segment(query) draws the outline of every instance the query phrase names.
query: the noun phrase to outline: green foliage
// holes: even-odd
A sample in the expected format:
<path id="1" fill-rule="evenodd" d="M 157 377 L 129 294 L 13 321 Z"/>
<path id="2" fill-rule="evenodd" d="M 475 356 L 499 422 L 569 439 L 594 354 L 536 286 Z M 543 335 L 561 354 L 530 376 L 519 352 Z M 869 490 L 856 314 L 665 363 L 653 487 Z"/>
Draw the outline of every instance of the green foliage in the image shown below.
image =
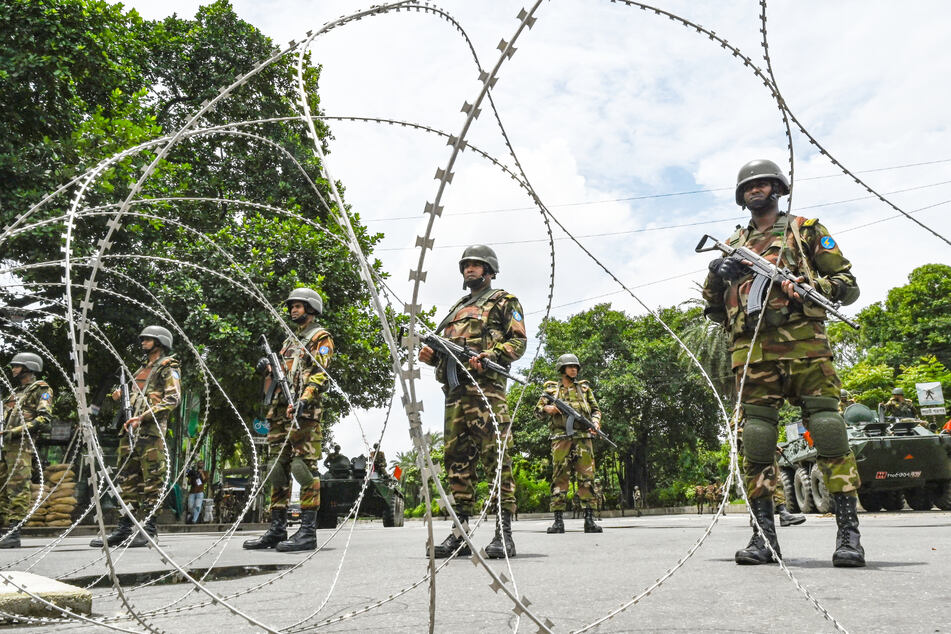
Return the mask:
<path id="1" fill-rule="evenodd" d="M 840 375 L 844 389 L 848 390 L 855 400 L 866 405 L 874 410 L 878 404 L 888 399 L 894 384 L 894 372 L 892 368 L 883 363 L 874 364 L 864 359 L 853 366 L 842 371 Z"/>

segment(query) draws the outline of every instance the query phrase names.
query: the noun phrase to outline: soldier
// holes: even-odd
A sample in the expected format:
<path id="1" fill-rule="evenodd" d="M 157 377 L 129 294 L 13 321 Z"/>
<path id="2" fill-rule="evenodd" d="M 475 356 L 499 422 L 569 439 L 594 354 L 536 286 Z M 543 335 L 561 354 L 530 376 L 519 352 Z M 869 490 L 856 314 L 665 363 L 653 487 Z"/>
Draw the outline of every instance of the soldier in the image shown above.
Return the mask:
<path id="1" fill-rule="evenodd" d="M 526 347 L 526 332 L 522 308 L 517 298 L 504 290 L 491 288 L 491 281 L 500 271 L 495 251 L 484 245 L 474 245 L 465 249 L 459 262 L 459 270 L 463 277 L 463 286 L 471 292 L 458 301 L 436 328 L 436 333 L 478 351 L 478 357 L 469 361 L 468 371 L 477 383 L 472 384 L 465 372 L 457 371 L 460 384 L 455 390 L 449 388 L 446 364 L 451 362 L 441 353 L 425 345 L 418 355 L 421 362 L 436 366 L 436 376 L 446 396 L 445 411 L 445 467 L 460 521 L 465 525 L 474 512 L 476 469 L 481 459 L 487 480 L 494 482 L 498 461 L 496 430 L 507 445 L 501 463 L 500 486 L 501 522 L 497 518 L 495 536 L 484 552 L 491 558 L 515 557 L 516 553 L 511 533 L 511 519 L 516 510 L 515 487 L 510 456 L 511 426 L 505 391 L 506 379 L 494 372 L 482 369 L 481 359 L 487 359 L 507 367 L 522 356 Z M 462 537 L 451 534 L 434 550 L 437 558 L 448 557 L 461 545 L 460 555 L 466 556 L 471 554 Z"/>
<path id="2" fill-rule="evenodd" d="M 548 421 L 550 434 L 553 467 L 550 508 L 554 515 L 554 523 L 547 530 L 548 534 L 565 533 L 563 518 L 569 481 L 573 472 L 577 479 L 577 490 L 574 497 L 583 505 L 584 533 L 601 533 L 603 529 L 594 521 L 592 507 L 594 499 L 594 473 L 595 469 L 592 436 L 596 433 L 592 430 L 587 434 L 574 433 L 567 436 L 566 417 L 542 396 L 535 407 L 536 415 Z M 545 392 L 566 402 L 600 428 L 601 412 L 589 382 L 578 378 L 581 366 L 575 354 L 563 354 L 556 361 L 556 370 L 561 376 L 560 381 L 547 381 L 543 387 Z"/>
<path id="3" fill-rule="evenodd" d="M 328 455 L 323 462 L 323 464 L 328 470 L 333 468 L 336 462 L 341 456 L 341 448 L 339 444 L 334 444 L 333 448 L 333 452 Z"/>
<path id="4" fill-rule="evenodd" d="M 892 396 L 884 405 L 884 410 L 885 416 L 899 418 L 915 418 L 917 415 L 914 405 L 909 401 L 905 399 L 903 388 L 894 388 L 892 391 Z"/>
<path id="5" fill-rule="evenodd" d="M 122 498 L 150 537 L 157 539 L 155 516 L 159 509 L 153 509 L 160 500 L 167 469 L 164 439 L 169 418 L 181 401 L 180 364 L 171 354 L 173 340 L 171 332 L 164 327 L 153 325 L 143 329 L 139 336 L 140 346 L 146 358 L 145 364 L 133 374 L 134 385 L 130 391 L 131 405 L 131 417 L 123 422 L 118 452 L 118 464 L 123 467 L 118 479 Z M 106 538 L 107 545 L 111 547 L 119 545 L 132 535 L 134 525 L 131 518 L 123 514 L 119 519 L 115 528 Z M 147 537 L 138 531 L 129 547 L 142 547 L 148 544 Z M 102 547 L 102 539 L 97 537 L 90 541 L 90 547 Z M 112 394 L 113 400 L 119 400 L 122 392 L 117 388 Z"/>
<path id="6" fill-rule="evenodd" d="M 639 488 L 639 486 L 635 486 L 633 497 L 634 506 L 636 514 L 639 517 L 641 514 L 641 510 L 643 506 L 643 501 L 642 494 Z"/>
<path id="7" fill-rule="evenodd" d="M 850 405 L 856 402 L 854 398 L 850 394 L 847 390 L 841 388 L 840 393 L 839 406 L 838 408 L 840 413 L 844 413 L 845 409 Z"/>
<path id="8" fill-rule="evenodd" d="M 387 477 L 387 465 L 384 452 L 380 449 L 378 443 L 374 443 L 370 458 L 370 463 L 372 464 L 374 472 L 376 473 L 379 478 L 383 478 Z"/>
<path id="9" fill-rule="evenodd" d="M 833 566 L 856 567 L 865 565 L 856 509 L 859 480 L 857 465 L 848 443 L 845 424 L 837 408 L 840 384 L 832 363 L 832 353 L 825 330 L 826 312 L 820 307 L 804 302 L 788 281 L 771 285 L 765 301 L 761 327 L 751 352 L 750 344 L 757 321 L 746 313 L 753 276 L 751 269 L 735 260 L 719 259 L 713 261 L 704 285 L 705 315 L 724 326 L 731 337 L 732 363 L 739 387 L 747 355 L 752 353 L 742 393 L 744 476 L 753 512 L 764 534 L 755 529 L 749 545 L 735 554 L 737 564 L 760 564 L 774 562 L 764 537 L 778 554 L 772 495 L 778 480 L 776 457 L 778 410 L 785 399 L 803 408 L 803 419 L 818 453 L 817 463 L 835 503 L 838 528 Z M 751 210 L 751 220 L 747 227 L 740 227 L 727 241 L 733 247 L 744 245 L 794 272 L 830 299 L 851 305 L 860 294 L 850 265 L 825 227 L 815 220 L 779 213 L 777 198 L 790 193 L 787 179 L 775 163 L 759 159 L 741 167 L 735 191 L 736 204 Z"/>
<path id="10" fill-rule="evenodd" d="M 290 318 L 297 326 L 295 334 L 284 341 L 280 353 L 285 365 L 285 372 L 300 409 L 295 418 L 295 404 L 289 404 L 281 390 L 276 390 L 267 415 L 270 425 L 268 441 L 273 459 L 270 478 L 271 490 L 270 527 L 262 537 L 243 542 L 244 549 L 260 549 L 275 548 L 282 553 L 316 549 L 317 514 L 320 504 L 320 480 L 318 467 L 322 446 L 321 413 L 321 395 L 329 380 L 326 370 L 333 356 L 334 344 L 330 333 L 316 323 L 316 316 L 323 313 L 323 300 L 314 289 L 298 288 L 291 293 L 285 302 Z M 300 485 L 301 526 L 291 538 L 287 538 L 287 508 L 291 491 L 291 475 Z"/>
<path id="11" fill-rule="evenodd" d="M 3 437 L 2 458 L 0 462 L 0 527 L 0 533 L 5 532 L 14 526 L 18 527 L 0 541 L 0 548 L 17 548 L 21 546 L 20 529 L 18 525 L 26 516 L 31 506 L 32 446 L 25 432 L 34 437 L 48 428 L 52 415 L 53 392 L 48 384 L 36 376 L 43 371 L 43 359 L 34 353 L 22 352 L 14 355 L 10 363 L 14 386 L 14 390 L 2 404 Z"/>

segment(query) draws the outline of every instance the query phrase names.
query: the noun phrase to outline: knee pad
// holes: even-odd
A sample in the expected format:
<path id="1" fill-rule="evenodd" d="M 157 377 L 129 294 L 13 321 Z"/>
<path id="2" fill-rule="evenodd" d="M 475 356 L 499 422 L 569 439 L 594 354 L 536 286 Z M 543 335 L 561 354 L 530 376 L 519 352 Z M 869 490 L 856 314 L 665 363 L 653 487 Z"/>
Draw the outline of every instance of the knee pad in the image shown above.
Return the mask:
<path id="1" fill-rule="evenodd" d="M 292 460 L 290 467 L 291 473 L 303 489 L 304 488 L 308 487 L 314 482 L 315 478 L 309 466 L 304 461 L 301 457 L 297 457 Z"/>
<path id="2" fill-rule="evenodd" d="M 275 461 L 271 465 L 269 480 L 268 480 L 272 487 L 279 488 L 283 488 L 287 487 L 289 483 L 288 474 L 280 463 Z"/>
<path id="3" fill-rule="evenodd" d="M 807 425 L 815 447 L 819 456 L 830 458 L 840 457 L 849 453 L 848 437 L 844 420 L 837 408 L 837 399 L 830 397 L 802 397 L 802 404 L 803 410 L 808 419 Z"/>
<path id="4" fill-rule="evenodd" d="M 745 421 L 743 426 L 742 439 L 744 457 L 752 463 L 767 464 L 772 464 L 775 460 L 778 435 L 778 409 L 769 407 L 744 404 Z"/>

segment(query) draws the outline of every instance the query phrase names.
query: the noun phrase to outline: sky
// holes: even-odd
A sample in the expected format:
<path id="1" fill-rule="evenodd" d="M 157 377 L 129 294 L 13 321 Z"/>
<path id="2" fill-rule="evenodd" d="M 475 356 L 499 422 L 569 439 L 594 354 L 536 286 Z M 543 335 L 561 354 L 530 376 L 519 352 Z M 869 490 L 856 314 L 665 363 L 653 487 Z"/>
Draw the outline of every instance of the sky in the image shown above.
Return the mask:
<path id="1" fill-rule="evenodd" d="M 540 4 L 535 25 L 520 36 L 514 56 L 503 64 L 492 94 L 506 131 L 535 190 L 559 220 L 649 307 L 671 306 L 696 297 L 710 256 L 692 251 L 704 233 L 726 238 L 745 215 L 732 199 L 736 173 L 747 160 L 767 157 L 788 170 L 789 156 L 782 118 L 771 96 L 752 72 L 709 38 L 652 13 L 606 1 L 559 0 Z M 777 83 L 789 108 L 832 156 L 905 211 L 945 236 L 951 236 L 951 135 L 946 105 L 951 101 L 951 57 L 947 50 L 945 2 L 841 1 L 798 0 L 768 3 L 768 42 Z M 331 31 L 313 42 L 313 60 L 322 65 L 319 94 L 326 115 L 376 117 L 415 122 L 458 135 L 465 119 L 460 106 L 475 99 L 481 86 L 467 41 L 449 23 L 422 12 L 403 12 L 366 19 Z M 543 221 L 524 191 L 492 164 L 468 150 L 459 158 L 434 230 L 435 248 L 428 256 L 421 301 L 443 313 L 462 294 L 457 264 L 464 245 L 483 242 L 496 248 L 501 264 L 497 284 L 520 297 L 532 343 L 549 294 L 550 257 Z M 328 168 L 346 187 L 346 198 L 370 229 L 385 234 L 376 252 L 401 298 L 409 298 L 408 272 L 419 258 L 414 239 L 425 229 L 424 204 L 436 195 L 435 169 L 446 165 L 450 150 L 443 138 L 406 128 L 333 120 Z M 884 299 L 889 288 L 905 283 L 912 269 L 928 262 L 951 262 L 951 247 L 868 194 L 794 130 L 793 213 L 821 219 L 851 261 L 863 295 L 848 313 Z M 560 319 L 602 302 L 637 315 L 645 311 L 556 228 L 553 316 Z M 369 6 L 357 2 L 284 0 L 234 1 L 235 12 L 279 43 L 296 40 L 330 20 Z M 678 1 L 655 4 L 718 33 L 764 68 L 758 1 L 705 3 Z M 496 64 L 499 40 L 511 40 L 522 2 L 453 0 L 439 3 L 464 28 L 484 68 Z M 360 426 L 372 443 L 382 427 L 382 411 L 364 411 L 339 423 L 333 432 L 348 456 L 364 451 Z M 486 103 L 467 140 L 509 165 L 513 163 Z M 135 0 L 124 4 L 152 20 L 172 13 L 191 18 L 201 3 L 188 0 Z M 442 430 L 442 396 L 428 368 L 421 380 L 424 427 Z M 394 417 L 381 443 L 389 458 L 410 447 L 405 418 Z"/>

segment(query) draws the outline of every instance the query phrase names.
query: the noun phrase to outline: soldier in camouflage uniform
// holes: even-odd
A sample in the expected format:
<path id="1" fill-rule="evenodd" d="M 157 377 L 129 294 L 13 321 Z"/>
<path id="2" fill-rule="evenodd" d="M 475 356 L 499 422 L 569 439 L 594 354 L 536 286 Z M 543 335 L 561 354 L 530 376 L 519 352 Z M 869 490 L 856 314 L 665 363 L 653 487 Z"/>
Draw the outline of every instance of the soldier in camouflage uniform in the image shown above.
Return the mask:
<path id="1" fill-rule="evenodd" d="M 840 413 L 844 413 L 845 409 L 850 405 L 856 402 L 854 398 L 850 394 L 847 390 L 841 388 L 840 393 L 839 405 L 838 408 Z"/>
<path id="2" fill-rule="evenodd" d="M 167 469 L 164 439 L 169 418 L 181 401 L 180 364 L 170 353 L 173 345 L 172 333 L 164 327 L 152 325 L 143 329 L 139 336 L 140 346 L 146 357 L 145 364 L 132 375 L 134 383 L 130 386 L 131 418 L 123 422 L 118 452 L 118 465 L 123 466 L 118 478 L 122 499 L 130 508 L 136 519 L 143 523 L 144 530 L 153 540 L 157 538 L 155 516 L 158 512 L 157 505 L 163 492 Z M 108 547 L 117 546 L 131 536 L 134 526 L 131 517 L 122 515 L 115 528 L 106 539 Z M 129 547 L 143 547 L 149 543 L 144 534 L 137 532 Z M 102 539 L 96 538 L 89 543 L 93 547 L 102 547 Z M 113 400 L 119 400 L 121 394 L 119 388 L 112 393 Z"/>
<path id="3" fill-rule="evenodd" d="M 243 547 L 247 549 L 275 548 L 282 553 L 316 549 L 317 514 L 320 506 L 320 480 L 318 467 L 322 449 L 321 395 L 328 385 L 329 377 L 326 372 L 334 352 L 334 344 L 330 333 L 316 323 L 316 317 L 323 312 L 323 301 L 318 292 L 308 288 L 298 288 L 291 293 L 285 302 L 291 319 L 297 326 L 295 334 L 284 341 L 280 352 L 296 403 L 289 404 L 281 389 L 276 389 L 267 416 L 270 425 L 268 440 L 272 457 L 271 483 L 270 527 L 262 537 L 245 541 Z M 301 527 L 291 538 L 287 538 L 287 508 L 291 491 L 291 475 L 301 485 Z"/>
<path id="4" fill-rule="evenodd" d="M 380 449 L 378 443 L 374 443 L 369 462 L 372 464 L 374 471 L 379 478 L 385 478 L 388 476 L 387 469 L 387 464 L 384 452 Z"/>
<path id="5" fill-rule="evenodd" d="M 884 405 L 884 413 L 886 417 L 905 418 L 917 418 L 917 413 L 913 404 L 905 398 L 903 388 L 894 388 L 892 392 L 892 396 Z"/>
<path id="6" fill-rule="evenodd" d="M 494 482 L 498 461 L 496 431 L 507 446 L 501 461 L 500 488 L 501 518 L 497 520 L 495 537 L 485 550 L 490 558 L 514 557 L 516 553 L 511 534 L 511 519 L 516 510 L 515 487 L 510 456 L 511 438 L 511 423 L 506 400 L 506 379 L 494 372 L 482 369 L 481 359 L 487 359 L 507 367 L 522 356 L 526 347 L 526 332 L 522 308 L 515 295 L 491 287 L 491 281 L 500 271 L 495 251 L 485 245 L 473 245 L 465 250 L 459 262 L 459 270 L 470 293 L 457 302 L 436 329 L 436 333 L 456 343 L 480 352 L 479 356 L 469 361 L 468 371 L 477 383 L 472 383 L 462 370 L 458 369 L 459 387 L 451 390 L 448 384 L 445 356 L 425 345 L 420 352 L 419 361 L 436 366 L 436 379 L 442 383 L 445 396 L 445 467 L 458 515 L 464 526 L 475 510 L 476 465 L 481 461 L 488 481 Z M 435 557 L 449 557 L 462 544 L 461 556 L 471 554 L 461 537 L 451 534 L 435 550 Z"/>
<path id="7" fill-rule="evenodd" d="M 554 515 L 554 523 L 547 530 L 548 534 L 565 533 L 563 518 L 570 479 L 573 472 L 577 479 L 577 490 L 574 497 L 583 505 L 584 533 L 601 533 L 602 529 L 593 518 L 592 503 L 595 499 L 594 482 L 595 463 L 592 438 L 593 430 L 586 434 L 573 430 L 572 436 L 567 435 L 567 421 L 565 416 L 542 396 L 534 408 L 538 418 L 547 419 L 550 433 L 553 471 L 551 485 L 551 497 L 550 508 Z M 560 381 L 547 381 L 543 387 L 544 391 L 554 397 L 566 402 L 600 428 L 601 412 L 590 384 L 585 380 L 579 380 L 580 362 L 574 354 L 566 354 L 559 357 L 556 363 L 556 370 L 561 376 Z"/>
<path id="8" fill-rule="evenodd" d="M 803 408 L 803 418 L 818 454 L 817 463 L 836 505 L 837 535 L 833 565 L 841 567 L 865 566 L 856 510 L 859 476 L 854 456 L 849 448 L 844 420 L 837 410 L 840 384 L 832 363 L 832 352 L 825 330 L 825 310 L 802 300 L 788 281 L 771 285 L 764 301 L 762 324 L 751 352 L 750 348 L 756 321 L 746 313 L 753 277 L 751 269 L 735 260 L 719 259 L 713 261 L 703 289 L 707 317 L 723 325 L 731 337 L 732 363 L 739 387 L 748 353 L 750 361 L 741 398 L 745 483 L 754 514 L 765 535 L 756 530 L 747 548 L 736 552 L 735 561 L 740 564 L 760 564 L 774 561 L 765 540 L 779 553 L 773 516 L 773 495 L 778 479 L 776 453 L 778 410 L 784 399 Z M 825 227 L 815 220 L 779 213 L 777 200 L 790 191 L 787 179 L 775 163 L 761 160 L 748 163 L 739 172 L 735 194 L 737 204 L 750 209 L 752 216 L 749 225 L 739 228 L 727 241 L 732 247 L 746 246 L 771 261 L 787 267 L 830 299 L 851 305 L 860 293 L 849 263 Z"/>
<path id="9" fill-rule="evenodd" d="M 15 389 L 2 403 L 3 445 L 0 466 L 0 528 L 0 533 L 5 532 L 14 526 L 18 527 L 0 541 L 0 548 L 17 548 L 21 545 L 19 524 L 26 516 L 31 506 L 30 489 L 33 447 L 29 439 L 48 429 L 52 415 L 53 392 L 46 382 L 37 378 L 44 368 L 41 356 L 27 352 L 15 354 L 10 363 Z"/>

